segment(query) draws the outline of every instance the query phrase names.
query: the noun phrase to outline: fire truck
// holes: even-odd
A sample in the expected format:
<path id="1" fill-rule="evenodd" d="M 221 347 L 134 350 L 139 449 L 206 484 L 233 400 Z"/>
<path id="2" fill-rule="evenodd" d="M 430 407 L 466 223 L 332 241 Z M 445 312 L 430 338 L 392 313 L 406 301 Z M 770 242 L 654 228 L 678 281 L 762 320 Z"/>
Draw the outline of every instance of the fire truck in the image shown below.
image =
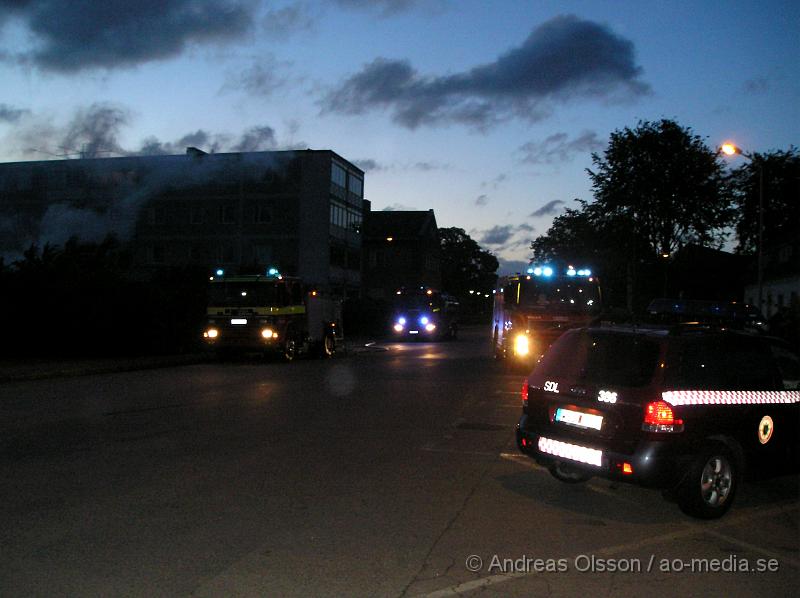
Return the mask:
<path id="1" fill-rule="evenodd" d="M 601 294 L 599 281 L 589 268 L 576 268 L 572 266 L 561 268 L 551 265 L 531 265 L 525 274 L 518 274 L 499 278 L 494 294 L 492 345 L 492 354 L 496 359 L 530 368 L 549 346 L 566 330 L 587 325 L 599 316 L 601 307 Z"/>
<path id="2" fill-rule="evenodd" d="M 204 342 L 219 354 L 235 352 L 257 352 L 278 354 L 289 362 L 301 354 L 315 354 L 325 357 L 332 356 L 341 337 L 341 302 L 325 294 L 321 290 L 304 284 L 300 278 L 284 277 L 273 267 L 264 274 L 227 276 L 221 268 L 210 277 L 208 286 L 207 325 L 203 333 Z"/>

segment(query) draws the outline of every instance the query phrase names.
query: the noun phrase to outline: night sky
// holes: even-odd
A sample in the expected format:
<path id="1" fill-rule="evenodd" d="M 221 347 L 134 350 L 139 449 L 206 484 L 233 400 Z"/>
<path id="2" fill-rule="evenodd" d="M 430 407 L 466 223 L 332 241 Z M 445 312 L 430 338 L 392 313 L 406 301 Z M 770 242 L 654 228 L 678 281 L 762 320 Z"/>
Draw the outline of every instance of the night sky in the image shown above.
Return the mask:
<path id="1" fill-rule="evenodd" d="M 730 138 L 747 151 L 786 149 L 800 140 L 800 2 L 620 2 L 421 0 L 302 0 L 295 2 L 152 0 L 59 1 L 0 0 L 0 161 L 41 160 L 60 156 L 183 153 L 187 144 L 214 152 L 307 148 L 333 150 L 367 171 L 365 193 L 375 209 L 435 209 L 439 226 L 459 226 L 502 259 L 502 270 L 517 270 L 527 260 L 529 244 L 574 198 L 591 199 L 587 169 L 593 152 L 602 152 L 611 132 L 644 120 L 673 119 L 704 137 L 711 148 Z"/>

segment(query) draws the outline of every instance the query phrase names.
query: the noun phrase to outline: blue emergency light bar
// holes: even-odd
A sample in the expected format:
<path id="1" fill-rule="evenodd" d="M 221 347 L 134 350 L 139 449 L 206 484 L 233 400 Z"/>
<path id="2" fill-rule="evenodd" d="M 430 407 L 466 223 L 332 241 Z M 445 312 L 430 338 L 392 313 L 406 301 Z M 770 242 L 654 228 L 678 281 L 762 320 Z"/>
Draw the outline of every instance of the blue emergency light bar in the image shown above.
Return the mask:
<path id="1" fill-rule="evenodd" d="M 550 277 L 554 275 L 555 272 L 552 266 L 532 266 L 527 269 L 527 273 L 539 277 Z M 591 270 L 584 268 L 576 270 L 574 267 L 570 266 L 565 271 L 566 276 L 573 277 L 588 277 L 592 275 Z"/>

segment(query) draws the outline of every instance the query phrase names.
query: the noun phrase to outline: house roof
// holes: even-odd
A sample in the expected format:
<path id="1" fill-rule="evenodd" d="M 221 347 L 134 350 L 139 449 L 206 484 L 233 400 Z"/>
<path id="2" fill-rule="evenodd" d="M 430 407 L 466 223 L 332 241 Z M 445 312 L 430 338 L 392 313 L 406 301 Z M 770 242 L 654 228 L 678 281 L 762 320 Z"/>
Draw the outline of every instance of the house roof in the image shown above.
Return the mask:
<path id="1" fill-rule="evenodd" d="M 427 238 L 437 238 L 438 230 L 433 210 L 426 211 L 388 211 L 368 212 L 365 216 L 363 235 L 365 239 L 384 239 L 390 237 L 399 240 L 409 240 Z"/>

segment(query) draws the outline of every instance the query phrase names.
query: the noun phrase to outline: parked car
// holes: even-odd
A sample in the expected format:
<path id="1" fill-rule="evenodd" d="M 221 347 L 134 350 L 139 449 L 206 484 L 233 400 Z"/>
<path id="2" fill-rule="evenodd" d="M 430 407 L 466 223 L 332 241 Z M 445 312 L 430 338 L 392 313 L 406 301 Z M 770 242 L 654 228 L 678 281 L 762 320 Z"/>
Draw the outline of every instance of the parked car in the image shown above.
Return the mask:
<path id="1" fill-rule="evenodd" d="M 522 387 L 523 413 L 516 430 L 519 449 L 549 469 L 554 478 L 573 484 L 597 476 L 664 489 L 687 514 L 702 518 L 719 518 L 730 508 L 746 471 L 763 475 L 797 469 L 800 410 L 800 361 L 784 342 L 759 335 L 695 325 L 680 325 L 668 328 L 616 327 L 581 328 L 567 332 L 548 349 Z"/>

